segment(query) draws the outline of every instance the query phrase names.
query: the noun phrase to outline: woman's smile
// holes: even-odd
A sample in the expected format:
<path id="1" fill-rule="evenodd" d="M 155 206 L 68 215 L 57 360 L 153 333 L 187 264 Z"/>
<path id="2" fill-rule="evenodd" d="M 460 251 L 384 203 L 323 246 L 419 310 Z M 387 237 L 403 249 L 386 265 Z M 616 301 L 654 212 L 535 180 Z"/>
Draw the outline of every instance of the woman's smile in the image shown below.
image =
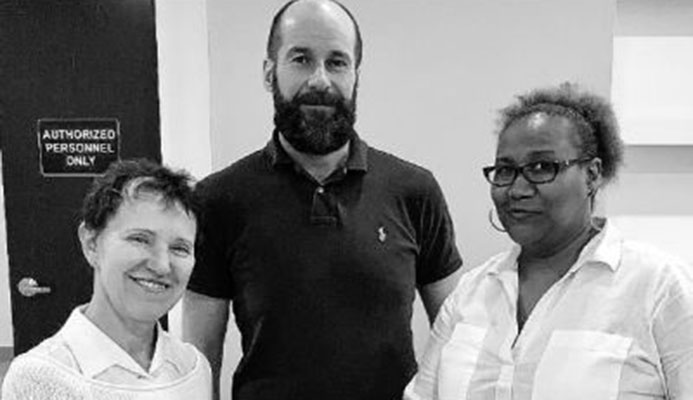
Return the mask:
<path id="1" fill-rule="evenodd" d="M 136 284 L 144 289 L 148 293 L 161 294 L 167 291 L 172 285 L 163 281 L 159 279 L 133 276 L 128 277 Z"/>

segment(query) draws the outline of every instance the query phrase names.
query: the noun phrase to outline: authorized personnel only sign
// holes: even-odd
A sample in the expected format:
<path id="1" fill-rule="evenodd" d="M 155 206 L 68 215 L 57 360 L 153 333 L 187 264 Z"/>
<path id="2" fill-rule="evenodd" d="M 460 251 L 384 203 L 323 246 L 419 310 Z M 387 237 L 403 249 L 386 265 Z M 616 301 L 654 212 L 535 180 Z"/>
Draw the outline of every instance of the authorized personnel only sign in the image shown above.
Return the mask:
<path id="1" fill-rule="evenodd" d="M 41 173 L 45 176 L 59 177 L 100 175 L 104 172 L 110 163 L 119 159 L 120 138 L 119 121 L 114 118 L 87 118 L 65 119 L 46 118 L 38 120 L 37 129 Z"/>

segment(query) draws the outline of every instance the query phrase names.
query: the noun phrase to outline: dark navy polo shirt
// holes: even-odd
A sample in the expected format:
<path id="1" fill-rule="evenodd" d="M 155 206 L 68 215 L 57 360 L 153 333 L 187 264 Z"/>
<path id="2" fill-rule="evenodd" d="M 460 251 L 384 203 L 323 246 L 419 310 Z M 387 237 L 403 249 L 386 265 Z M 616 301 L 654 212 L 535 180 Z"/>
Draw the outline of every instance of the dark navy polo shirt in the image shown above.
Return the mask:
<path id="1" fill-rule="evenodd" d="M 189 285 L 189 290 L 214 297 L 230 299 L 242 340 L 243 357 L 234 375 L 233 400 L 260 399 L 400 399 L 404 387 L 416 371 L 411 332 L 412 305 L 416 287 L 440 280 L 460 268 L 461 260 L 456 249 L 452 224 L 440 187 L 429 171 L 370 147 L 357 138 L 351 143 L 348 162 L 321 185 L 293 162 L 279 143 L 275 134 L 266 147 L 209 176 L 197 185 L 204 209 L 200 224 L 201 238 L 196 249 L 196 263 Z"/>

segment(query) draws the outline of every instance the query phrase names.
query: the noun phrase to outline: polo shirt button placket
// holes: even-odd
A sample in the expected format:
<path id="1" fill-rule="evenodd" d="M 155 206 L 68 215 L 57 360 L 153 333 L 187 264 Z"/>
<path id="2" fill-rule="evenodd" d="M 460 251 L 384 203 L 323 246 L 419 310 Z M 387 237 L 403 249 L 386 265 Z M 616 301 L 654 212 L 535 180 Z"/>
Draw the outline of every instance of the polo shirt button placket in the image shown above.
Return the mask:
<path id="1" fill-rule="evenodd" d="M 330 197 L 326 191 L 324 186 L 317 186 L 314 190 L 313 200 L 311 208 L 311 221 L 320 225 L 335 225 L 338 220 Z"/>

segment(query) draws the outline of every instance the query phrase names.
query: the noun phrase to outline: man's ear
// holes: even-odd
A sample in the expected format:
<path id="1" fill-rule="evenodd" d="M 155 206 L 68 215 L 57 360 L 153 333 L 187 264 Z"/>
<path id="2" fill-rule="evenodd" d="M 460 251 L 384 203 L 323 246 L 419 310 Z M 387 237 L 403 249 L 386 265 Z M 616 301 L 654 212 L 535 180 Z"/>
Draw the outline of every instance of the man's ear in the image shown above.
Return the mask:
<path id="1" fill-rule="evenodd" d="M 97 252 L 97 236 L 96 232 L 87 228 L 83 221 L 78 228 L 78 234 L 80 241 L 82 249 L 83 254 L 86 259 L 92 268 L 96 268 Z"/>
<path id="2" fill-rule="evenodd" d="M 271 93 L 272 91 L 274 76 L 274 70 L 275 62 L 269 59 L 265 59 L 263 62 L 263 83 L 266 90 Z"/>

